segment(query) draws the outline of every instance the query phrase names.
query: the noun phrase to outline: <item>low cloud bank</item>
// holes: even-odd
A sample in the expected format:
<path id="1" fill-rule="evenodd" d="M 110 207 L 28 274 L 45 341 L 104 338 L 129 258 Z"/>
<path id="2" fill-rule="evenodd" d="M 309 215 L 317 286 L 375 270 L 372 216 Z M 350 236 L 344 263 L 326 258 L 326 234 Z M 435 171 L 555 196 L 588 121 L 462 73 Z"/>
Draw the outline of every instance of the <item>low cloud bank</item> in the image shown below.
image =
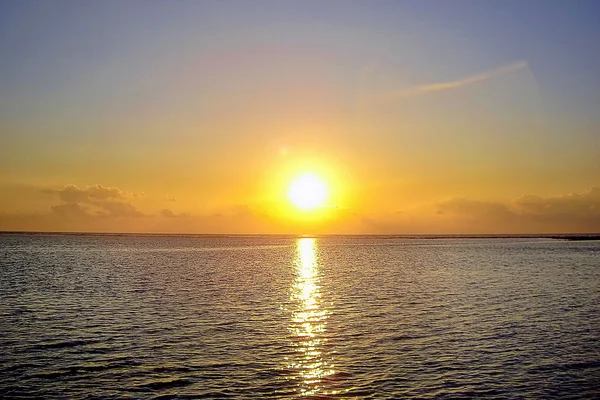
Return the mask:
<path id="1" fill-rule="evenodd" d="M 219 213 L 196 215 L 164 208 L 154 213 L 143 213 L 134 204 L 137 200 L 135 194 L 126 192 L 118 188 L 98 185 L 81 188 L 71 185 L 56 189 L 38 189 L 27 192 L 32 196 L 50 196 L 57 204 L 53 205 L 46 200 L 45 211 L 41 208 L 38 212 L 18 214 L 0 211 L 0 230 L 124 232 L 207 233 L 262 233 L 369 234 L 508 233 L 600 233 L 600 187 L 594 187 L 581 192 L 557 196 L 525 195 L 509 201 L 488 201 L 458 197 L 430 204 L 414 211 L 394 212 L 383 210 L 338 210 L 325 220 L 305 221 L 288 219 L 242 205 L 223 210 Z"/>
<path id="2" fill-rule="evenodd" d="M 89 186 L 83 189 L 73 185 L 68 185 L 63 188 L 57 189 L 43 189 L 42 192 L 51 195 L 55 195 L 65 203 L 51 207 L 51 211 L 66 218 L 138 218 L 146 216 L 134 207 L 129 200 L 126 192 L 116 187 L 105 187 L 101 185 Z"/>
<path id="3" fill-rule="evenodd" d="M 438 203 L 438 214 L 455 216 L 470 224 L 499 227 L 507 232 L 595 232 L 600 232 L 600 187 L 594 187 L 583 192 L 551 197 L 544 197 L 536 195 L 524 195 L 510 202 L 481 201 L 463 198 L 455 198 Z"/>

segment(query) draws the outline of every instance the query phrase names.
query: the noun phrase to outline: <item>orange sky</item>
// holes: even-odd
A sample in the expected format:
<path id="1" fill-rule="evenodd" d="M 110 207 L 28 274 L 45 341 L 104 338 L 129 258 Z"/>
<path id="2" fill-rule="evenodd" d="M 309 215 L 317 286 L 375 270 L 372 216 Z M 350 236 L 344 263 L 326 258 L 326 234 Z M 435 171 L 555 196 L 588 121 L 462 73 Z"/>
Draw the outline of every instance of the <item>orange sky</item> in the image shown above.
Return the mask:
<path id="1" fill-rule="evenodd" d="M 384 233 L 388 234 L 600 232 L 600 125 L 593 78 L 581 83 L 591 64 L 568 49 L 587 31 L 575 24 L 555 55 L 536 48 L 539 33 L 523 26 L 520 41 L 508 37 L 514 33 L 499 24 L 494 34 L 479 35 L 475 19 L 488 17 L 487 12 L 464 21 L 462 16 L 407 5 L 385 5 L 407 9 L 363 12 L 360 3 L 349 5 L 339 16 L 318 3 L 307 2 L 301 13 L 291 6 L 259 1 L 253 10 L 242 4 L 226 9 L 217 4 L 184 4 L 165 10 L 151 3 L 137 11 L 116 3 L 48 9 L 42 4 L 28 3 L 5 12 L 0 82 L 0 230 L 201 233 Z M 308 171 L 326 181 L 330 195 L 326 204 L 313 212 L 300 212 L 291 205 L 286 193 L 293 178 Z M 523 10 L 514 9 L 516 30 Z M 570 59 L 564 70 L 553 66 Z"/>

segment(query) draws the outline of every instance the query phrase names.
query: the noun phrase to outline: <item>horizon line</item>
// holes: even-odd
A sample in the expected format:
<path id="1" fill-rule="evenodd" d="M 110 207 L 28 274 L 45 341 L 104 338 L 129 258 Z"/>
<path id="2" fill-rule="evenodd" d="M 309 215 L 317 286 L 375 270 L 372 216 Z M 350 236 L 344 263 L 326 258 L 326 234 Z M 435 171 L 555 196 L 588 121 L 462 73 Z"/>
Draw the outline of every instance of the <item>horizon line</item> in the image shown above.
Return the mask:
<path id="1" fill-rule="evenodd" d="M 159 232 L 104 232 L 82 231 L 32 231 L 22 230 L 18 231 L 10 230 L 0 230 L 0 235 L 15 234 L 46 235 L 85 235 L 90 236 L 94 235 L 101 236 L 191 236 L 214 237 L 278 237 L 301 238 L 338 237 L 385 237 L 408 238 L 509 238 L 550 238 L 573 237 L 597 237 L 600 241 L 600 232 L 569 232 L 541 233 L 418 233 L 414 234 L 402 233 L 335 233 L 313 234 L 273 233 L 181 233 Z"/>

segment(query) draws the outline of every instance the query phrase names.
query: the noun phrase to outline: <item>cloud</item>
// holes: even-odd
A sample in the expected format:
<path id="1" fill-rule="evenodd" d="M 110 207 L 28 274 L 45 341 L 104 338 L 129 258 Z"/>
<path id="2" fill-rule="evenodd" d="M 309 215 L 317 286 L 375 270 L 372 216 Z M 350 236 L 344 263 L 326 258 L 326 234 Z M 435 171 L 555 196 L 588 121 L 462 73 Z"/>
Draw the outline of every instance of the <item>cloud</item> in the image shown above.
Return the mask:
<path id="1" fill-rule="evenodd" d="M 81 217 L 87 218 L 92 216 L 88 212 L 88 208 L 80 205 L 77 203 L 70 202 L 54 206 L 51 207 L 52 212 L 60 216 L 71 218 L 83 218 Z"/>
<path id="2" fill-rule="evenodd" d="M 594 187 L 583 192 L 551 197 L 543 197 L 536 195 L 526 195 L 508 202 L 481 201 L 462 198 L 456 198 L 438 203 L 438 213 L 442 215 L 448 214 L 460 217 L 466 222 L 478 224 L 482 226 L 496 226 L 506 231 L 517 232 L 527 230 L 537 230 L 541 232 L 600 232 L 600 187 Z"/>
<path id="3" fill-rule="evenodd" d="M 81 189 L 74 185 L 68 185 L 61 189 L 43 189 L 42 192 L 52 194 L 57 194 L 62 201 L 76 203 L 80 202 L 87 203 L 98 200 L 125 199 L 126 197 L 125 192 L 115 187 L 105 187 L 101 185 L 89 186 L 85 189 Z"/>
<path id="4" fill-rule="evenodd" d="M 165 208 L 152 215 L 143 213 L 137 209 L 132 196 L 117 188 L 93 187 L 110 190 L 96 190 L 80 189 L 70 186 L 45 191 L 54 195 L 54 204 L 48 200 L 42 211 L 0 211 L 0 230 L 119 232 L 210 233 L 288 233 L 309 232 L 317 234 L 356 233 L 400 234 L 445 233 L 565 233 L 569 232 L 590 233 L 600 232 L 600 187 L 558 196 L 544 196 L 529 194 L 507 201 L 490 201 L 460 197 L 397 212 L 377 208 L 364 210 L 344 209 L 332 209 L 329 217 L 322 220 L 290 220 L 271 215 L 269 207 L 241 205 L 227 208 L 206 215 L 192 215 Z M 27 194 L 39 196 L 39 188 L 33 188 Z M 80 201 L 64 201 L 75 198 Z"/>
<path id="5" fill-rule="evenodd" d="M 159 215 L 165 218 L 183 218 L 188 217 L 191 215 L 188 213 L 174 213 L 172 210 L 168 209 L 164 209 L 159 212 Z"/>
<path id="6" fill-rule="evenodd" d="M 507 205 L 499 202 L 482 201 L 463 198 L 454 198 L 438 204 L 438 213 L 441 214 L 452 213 L 464 216 L 474 217 L 476 218 L 499 219 L 513 214 Z"/>
<path id="7" fill-rule="evenodd" d="M 103 202 L 97 202 L 91 203 L 99 207 L 102 211 L 98 214 L 105 217 L 118 218 L 138 218 L 146 216 L 142 212 L 138 211 L 131 203 L 125 202 L 115 202 L 105 201 Z"/>
<path id="8" fill-rule="evenodd" d="M 487 81 L 512 73 L 528 68 L 528 63 L 524 61 L 519 61 L 506 65 L 502 66 L 492 70 L 479 73 L 456 80 L 416 86 L 387 94 L 383 97 L 388 101 L 422 95 L 430 93 L 457 89 L 468 86 Z"/>
<path id="9" fill-rule="evenodd" d="M 188 212 L 177 212 L 169 208 L 157 209 L 154 214 L 143 212 L 136 207 L 137 198 L 134 193 L 125 191 L 120 188 L 100 185 L 81 187 L 66 185 L 60 187 L 42 188 L 32 186 L 25 191 L 21 190 L 9 200 L 13 202 L 31 202 L 36 204 L 37 208 L 16 208 L 10 209 L 4 206 L 2 202 L 6 197 L 0 196 L 0 231 L 54 231 L 77 232 L 154 232 L 177 233 L 271 233 L 280 231 L 280 223 L 264 213 L 245 205 L 241 205 L 224 208 L 218 212 L 201 215 L 192 215 Z"/>
<path id="10" fill-rule="evenodd" d="M 125 191 L 115 187 L 105 187 L 102 185 L 89 186 L 83 190 L 74 185 L 68 185 L 60 189 L 43 189 L 42 192 L 56 195 L 65 203 L 51 207 L 52 212 L 58 215 L 71 218 L 80 217 L 124 218 L 138 218 L 146 216 L 129 202 Z"/>
<path id="11" fill-rule="evenodd" d="M 526 213 L 540 217 L 551 217 L 557 219 L 583 219 L 596 217 L 600 217 L 600 187 L 594 187 L 582 193 L 574 193 L 562 196 L 545 198 L 534 195 L 528 195 L 518 198 L 515 202 L 518 208 Z"/>
<path id="12" fill-rule="evenodd" d="M 164 217 L 167 218 L 176 218 L 177 216 L 172 210 L 168 209 L 162 209 L 159 214 Z"/>

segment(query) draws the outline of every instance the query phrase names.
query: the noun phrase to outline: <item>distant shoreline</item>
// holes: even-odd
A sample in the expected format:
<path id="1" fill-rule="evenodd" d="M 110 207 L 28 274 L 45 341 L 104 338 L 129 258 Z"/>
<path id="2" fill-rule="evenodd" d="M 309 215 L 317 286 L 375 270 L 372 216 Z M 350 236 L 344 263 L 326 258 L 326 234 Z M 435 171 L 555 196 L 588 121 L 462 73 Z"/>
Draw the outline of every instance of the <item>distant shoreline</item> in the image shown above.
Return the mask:
<path id="1" fill-rule="evenodd" d="M 318 234 L 314 235 L 298 234 L 205 234 L 183 233 L 162 233 L 108 232 L 53 232 L 31 231 L 0 231 L 0 235 L 42 235 L 60 236 L 64 235 L 97 236 L 179 236 L 213 238 L 233 238 L 238 237 L 242 238 L 261 237 L 288 238 L 313 237 L 362 238 L 367 237 L 377 239 L 509 239 L 513 238 L 532 239 L 550 239 L 574 241 L 595 241 L 600 240 L 600 233 L 580 234 L 582 233 L 564 234 Z"/>

